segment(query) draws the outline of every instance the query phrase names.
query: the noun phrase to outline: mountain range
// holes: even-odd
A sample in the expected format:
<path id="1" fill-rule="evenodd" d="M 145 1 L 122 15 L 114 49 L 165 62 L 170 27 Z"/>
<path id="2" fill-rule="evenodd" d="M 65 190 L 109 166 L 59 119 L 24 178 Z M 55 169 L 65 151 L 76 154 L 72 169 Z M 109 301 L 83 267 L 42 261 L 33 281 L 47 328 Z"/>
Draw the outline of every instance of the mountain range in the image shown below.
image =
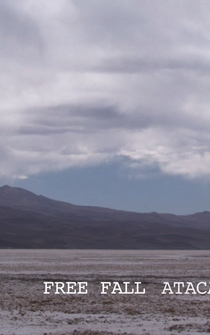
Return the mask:
<path id="1" fill-rule="evenodd" d="M 58 201 L 47 198 L 41 195 L 37 195 L 21 188 L 11 187 L 7 185 L 0 187 L 0 248 L 42 248 L 46 249 L 50 248 L 75 249 L 191 249 L 210 249 L 210 212 L 205 212 L 188 215 L 179 215 L 156 213 L 141 213 L 117 210 L 107 208 L 75 205 L 65 202 Z"/>

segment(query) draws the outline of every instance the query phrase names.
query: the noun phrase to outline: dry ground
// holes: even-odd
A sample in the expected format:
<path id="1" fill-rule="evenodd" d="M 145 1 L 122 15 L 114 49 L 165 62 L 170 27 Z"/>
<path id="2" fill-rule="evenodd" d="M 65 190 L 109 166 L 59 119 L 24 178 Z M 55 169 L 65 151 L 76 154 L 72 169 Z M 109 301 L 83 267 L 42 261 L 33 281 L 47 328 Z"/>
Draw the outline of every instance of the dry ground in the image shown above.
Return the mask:
<path id="1" fill-rule="evenodd" d="M 210 333 L 210 324 L 209 320 L 210 308 L 210 295 L 161 295 L 165 281 L 172 283 L 176 281 L 190 281 L 195 284 L 201 281 L 210 282 L 210 251 L 94 251 L 20 250 L 1 250 L 0 273 L 0 335 L 71 335 L 88 335 L 137 334 L 147 335 L 162 334 L 205 334 Z M 88 281 L 88 295 L 56 295 L 52 293 L 44 296 L 44 281 Z M 145 295 L 113 295 L 109 293 L 101 296 L 101 281 L 116 281 L 120 282 L 127 281 L 131 282 L 140 281 L 146 290 Z"/>

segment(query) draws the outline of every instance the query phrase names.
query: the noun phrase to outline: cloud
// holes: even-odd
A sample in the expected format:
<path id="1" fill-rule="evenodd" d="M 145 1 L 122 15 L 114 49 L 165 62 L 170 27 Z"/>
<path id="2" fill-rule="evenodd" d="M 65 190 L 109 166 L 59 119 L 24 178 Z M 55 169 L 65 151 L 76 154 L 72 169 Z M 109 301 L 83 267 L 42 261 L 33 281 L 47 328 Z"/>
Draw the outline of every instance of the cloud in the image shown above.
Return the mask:
<path id="1" fill-rule="evenodd" d="M 2 46 L 0 54 L 0 92 L 1 139 L 0 144 L 1 160 L 0 175 L 6 177 L 23 178 L 33 174 L 55 170 L 62 170 L 74 166 L 101 164 L 122 157 L 139 176 L 142 169 L 156 167 L 163 173 L 191 178 L 209 175 L 210 151 L 210 100 L 209 95 L 210 25 L 208 15 L 209 1 L 167 1 L 151 2 L 135 1 L 96 1 L 44 0 L 40 2 L 22 0 L 18 5 L 13 0 L 0 2 L 0 42 Z"/>
<path id="2" fill-rule="evenodd" d="M 31 17 L 25 14 L 14 7 L 12 1 L 2 1 L 0 4 L 0 30 L 1 52 L 1 63 L 7 62 L 8 57 L 10 61 L 14 60 L 16 64 L 23 62 L 33 62 L 42 50 L 43 43 L 39 29 L 39 27 L 35 20 Z"/>

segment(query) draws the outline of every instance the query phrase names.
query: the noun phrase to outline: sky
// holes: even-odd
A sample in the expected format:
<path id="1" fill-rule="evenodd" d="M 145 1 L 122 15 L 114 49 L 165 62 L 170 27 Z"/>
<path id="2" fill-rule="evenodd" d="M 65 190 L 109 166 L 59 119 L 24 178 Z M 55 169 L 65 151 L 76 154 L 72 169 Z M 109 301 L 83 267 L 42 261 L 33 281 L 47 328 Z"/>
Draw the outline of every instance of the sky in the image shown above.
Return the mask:
<path id="1" fill-rule="evenodd" d="M 143 212 L 153 211 L 186 214 L 210 209 L 210 7 L 210 0 L 85 0 L 1 0 L 0 6 L 0 184 L 25 188 L 33 192 L 55 199 L 82 205 L 91 205 Z"/>

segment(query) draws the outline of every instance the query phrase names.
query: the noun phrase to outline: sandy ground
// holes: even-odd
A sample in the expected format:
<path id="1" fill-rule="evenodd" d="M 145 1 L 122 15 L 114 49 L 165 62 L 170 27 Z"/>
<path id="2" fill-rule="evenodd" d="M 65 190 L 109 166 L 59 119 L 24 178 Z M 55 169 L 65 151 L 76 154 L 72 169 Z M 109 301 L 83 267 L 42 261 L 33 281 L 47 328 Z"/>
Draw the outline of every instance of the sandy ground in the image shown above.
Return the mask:
<path id="1" fill-rule="evenodd" d="M 81 251 L 71 250 L 67 251 L 49 250 L 0 250 L 0 335 L 71 335 L 88 335 L 135 334 L 149 335 L 160 334 L 205 334 L 210 333 L 210 294 L 185 294 L 161 295 L 165 281 L 172 283 L 176 281 L 191 282 L 195 285 L 202 281 L 207 282 L 210 290 L 210 251 Z M 88 294 L 83 295 L 73 294 L 54 294 L 53 289 L 49 295 L 43 295 L 45 281 L 88 281 Z M 120 284 L 125 281 L 132 283 L 141 281 L 146 291 L 145 295 L 135 294 L 131 295 L 111 294 L 101 295 L 101 281 L 120 282 Z"/>

